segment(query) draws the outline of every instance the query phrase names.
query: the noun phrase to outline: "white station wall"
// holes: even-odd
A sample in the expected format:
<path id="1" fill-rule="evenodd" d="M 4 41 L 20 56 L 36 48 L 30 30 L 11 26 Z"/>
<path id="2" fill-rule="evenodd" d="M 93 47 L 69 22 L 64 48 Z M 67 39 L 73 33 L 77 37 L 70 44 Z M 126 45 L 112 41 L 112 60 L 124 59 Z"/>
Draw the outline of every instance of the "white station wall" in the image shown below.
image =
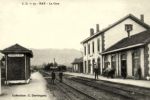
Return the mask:
<path id="1" fill-rule="evenodd" d="M 128 18 L 129 19 L 127 19 L 121 23 L 117 25 L 109 30 L 105 32 L 104 37 L 105 41 L 104 45 L 105 43 L 105 47 L 104 48 L 106 49 L 113 45 L 122 39 L 128 36 L 127 32 L 125 30 L 125 24 L 132 24 L 133 25 L 133 29 L 130 33 L 130 35 L 133 35 L 141 32 L 147 30 L 145 28 L 138 24 L 134 21 Z"/>

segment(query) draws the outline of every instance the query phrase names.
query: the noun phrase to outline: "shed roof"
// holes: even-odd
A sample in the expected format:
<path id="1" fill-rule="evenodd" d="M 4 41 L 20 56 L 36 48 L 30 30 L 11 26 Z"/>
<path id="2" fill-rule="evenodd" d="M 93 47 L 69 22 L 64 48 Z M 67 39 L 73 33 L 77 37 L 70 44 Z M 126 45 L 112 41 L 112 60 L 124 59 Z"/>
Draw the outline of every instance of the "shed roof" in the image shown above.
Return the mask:
<path id="1" fill-rule="evenodd" d="M 94 34 L 94 35 L 87 38 L 80 43 L 84 43 L 90 40 L 103 33 L 114 27 L 119 24 L 125 20 L 129 18 L 133 20 L 134 21 L 147 29 L 150 29 L 150 26 L 144 22 L 142 21 L 138 18 L 131 14 L 128 14 L 128 15 L 119 20 L 111 25 L 110 25 L 99 32 Z"/>
<path id="2" fill-rule="evenodd" d="M 14 53 L 20 53 L 29 54 L 32 58 L 33 56 L 33 55 L 32 51 L 18 44 L 16 44 L 11 46 L 7 48 L 3 49 L 5 50 L 0 51 L 5 54 Z"/>
<path id="3" fill-rule="evenodd" d="M 150 42 L 150 30 L 146 30 L 148 31 L 144 31 L 137 34 L 133 35 L 129 37 L 124 38 L 118 42 L 107 49 L 101 54 L 106 54 L 119 51 L 127 49 L 135 48 L 136 47 L 145 45 L 145 44 Z"/>
<path id="4" fill-rule="evenodd" d="M 72 63 L 72 64 L 76 64 L 84 62 L 83 61 L 83 57 L 79 58 L 75 58 L 73 62 Z"/>

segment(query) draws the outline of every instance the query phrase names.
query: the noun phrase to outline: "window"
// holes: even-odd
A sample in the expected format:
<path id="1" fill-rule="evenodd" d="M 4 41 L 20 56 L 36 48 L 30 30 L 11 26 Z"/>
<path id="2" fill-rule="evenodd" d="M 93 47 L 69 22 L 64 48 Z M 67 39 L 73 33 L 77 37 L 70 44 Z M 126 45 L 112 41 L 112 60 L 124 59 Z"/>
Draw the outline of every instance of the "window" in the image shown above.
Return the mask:
<path id="1" fill-rule="evenodd" d="M 114 55 L 112 55 L 111 60 L 111 64 L 112 68 L 114 68 L 115 70 L 116 66 L 116 56 Z"/>
<path id="2" fill-rule="evenodd" d="M 125 53 L 122 53 L 121 56 L 121 60 L 126 60 L 127 58 Z"/>
<path id="3" fill-rule="evenodd" d="M 132 58 L 133 62 L 132 71 L 132 75 L 136 75 L 135 74 L 137 70 L 140 66 L 140 51 L 141 50 L 137 49 L 133 51 Z"/>
<path id="4" fill-rule="evenodd" d="M 97 42 L 97 50 L 100 51 L 100 39 L 98 37 Z"/>
<path id="5" fill-rule="evenodd" d="M 86 61 L 84 61 L 85 72 L 86 74 L 86 69 L 87 65 L 86 67 Z"/>
<path id="6" fill-rule="evenodd" d="M 84 46 L 84 53 L 86 56 L 86 46 Z"/>
<path id="7" fill-rule="evenodd" d="M 109 63 L 108 58 L 108 56 L 104 56 L 104 69 L 108 67 Z"/>
<path id="8" fill-rule="evenodd" d="M 99 76 L 101 73 L 101 67 L 100 64 L 101 66 L 100 59 L 101 58 L 97 58 L 97 62 L 98 72 Z"/>
<path id="9" fill-rule="evenodd" d="M 88 54 L 90 54 L 90 44 L 88 44 Z"/>
<path id="10" fill-rule="evenodd" d="M 131 24 L 125 24 L 125 31 L 129 32 L 133 30 L 133 25 Z"/>
<path id="11" fill-rule="evenodd" d="M 92 72 L 91 71 L 91 62 L 92 61 L 88 60 L 88 73 Z"/>
<path id="12" fill-rule="evenodd" d="M 94 54 L 94 40 L 92 43 L 92 50 Z"/>
<path id="13" fill-rule="evenodd" d="M 93 73 L 94 73 L 95 61 L 95 59 L 93 59 L 92 62 Z"/>
<path id="14" fill-rule="evenodd" d="M 123 78 L 126 78 L 127 74 L 127 53 L 126 52 L 122 52 L 121 55 L 121 73 L 120 73 Z"/>

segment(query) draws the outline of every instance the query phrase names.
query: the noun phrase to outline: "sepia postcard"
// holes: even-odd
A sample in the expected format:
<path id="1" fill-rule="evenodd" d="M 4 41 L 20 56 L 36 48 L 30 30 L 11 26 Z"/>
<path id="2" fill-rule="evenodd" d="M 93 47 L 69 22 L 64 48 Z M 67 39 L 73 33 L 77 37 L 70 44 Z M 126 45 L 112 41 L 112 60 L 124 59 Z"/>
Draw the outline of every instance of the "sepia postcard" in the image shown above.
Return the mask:
<path id="1" fill-rule="evenodd" d="M 150 11 L 150 0 L 1 0 L 0 3 L 0 100 L 150 100 Z"/>

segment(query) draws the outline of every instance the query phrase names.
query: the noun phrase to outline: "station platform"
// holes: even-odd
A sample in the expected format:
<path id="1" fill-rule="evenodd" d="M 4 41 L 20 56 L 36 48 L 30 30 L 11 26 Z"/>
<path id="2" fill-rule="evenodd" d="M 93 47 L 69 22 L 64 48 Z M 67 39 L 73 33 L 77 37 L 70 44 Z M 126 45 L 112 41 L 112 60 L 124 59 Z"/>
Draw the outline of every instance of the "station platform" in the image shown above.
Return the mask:
<path id="1" fill-rule="evenodd" d="M 55 100 L 55 98 L 52 94 L 47 88 L 47 84 L 45 79 L 43 77 L 39 72 L 35 72 L 31 74 L 31 79 L 30 83 L 26 84 L 16 84 L 12 85 L 2 86 L 2 95 L 0 95 L 0 100 Z"/>
<path id="2" fill-rule="evenodd" d="M 145 88 L 149 88 L 150 90 L 150 81 L 148 80 L 140 80 L 128 79 L 114 78 L 109 78 L 101 76 L 98 76 L 98 80 L 109 81 L 110 82 L 122 84 L 131 85 Z M 78 73 L 68 72 L 63 73 L 65 74 L 77 76 L 89 78 L 93 79 L 96 77 L 94 75 L 88 74 Z"/>

